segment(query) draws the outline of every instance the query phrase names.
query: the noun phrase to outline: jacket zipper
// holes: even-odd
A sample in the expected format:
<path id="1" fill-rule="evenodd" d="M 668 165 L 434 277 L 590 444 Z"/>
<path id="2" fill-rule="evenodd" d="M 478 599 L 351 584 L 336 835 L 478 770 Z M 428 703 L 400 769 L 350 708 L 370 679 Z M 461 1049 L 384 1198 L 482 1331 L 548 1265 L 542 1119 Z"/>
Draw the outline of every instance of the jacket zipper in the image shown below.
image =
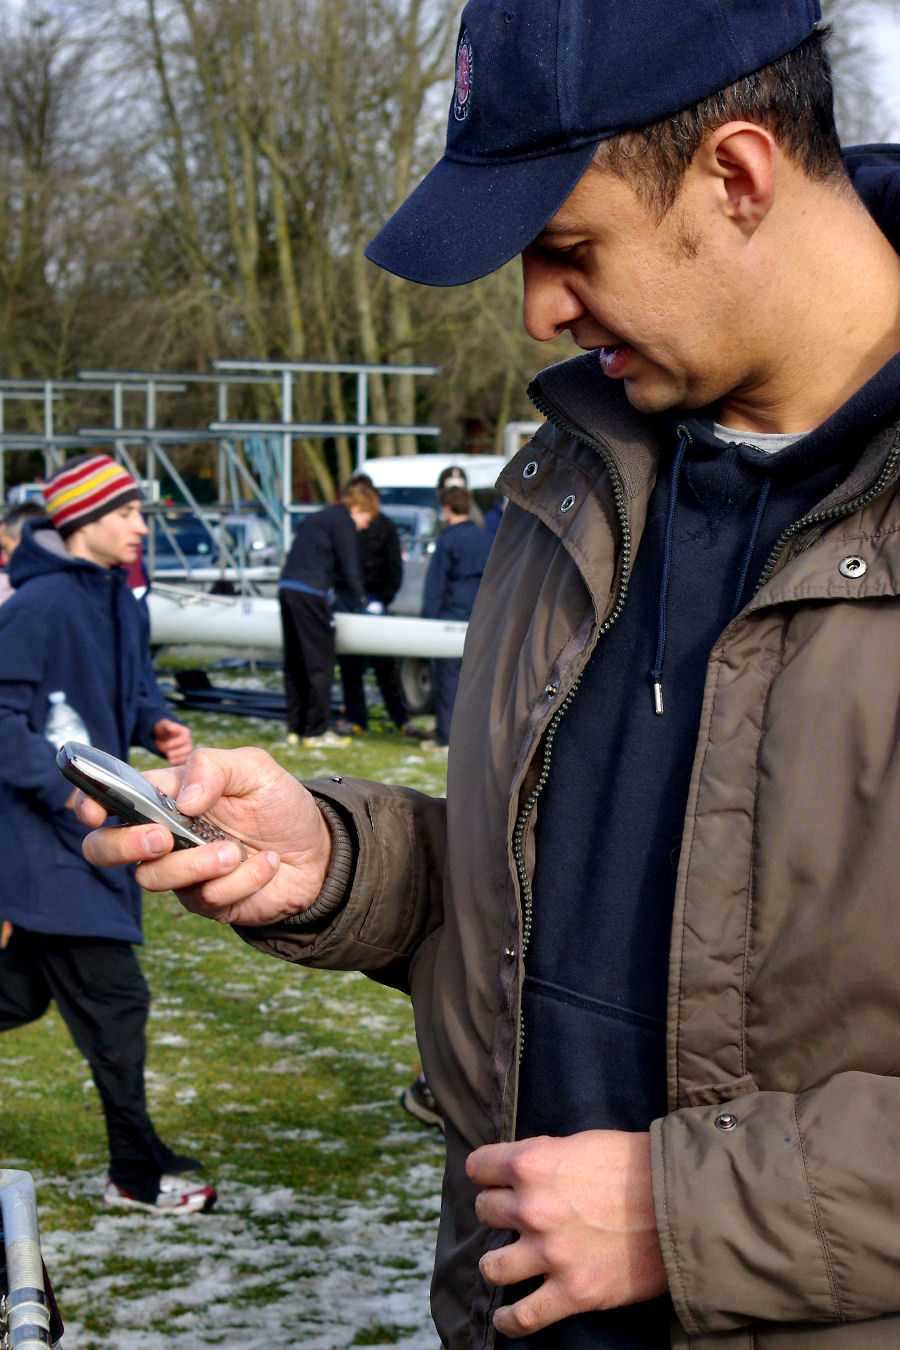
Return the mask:
<path id="1" fill-rule="evenodd" d="M 522 916 L 522 958 L 528 950 L 533 922 L 533 896 L 525 859 L 525 833 L 536 804 L 548 779 L 555 736 L 561 719 L 571 704 L 581 681 L 580 672 L 548 723 L 544 736 L 543 755 L 539 777 L 519 811 L 512 835 L 513 859 L 520 890 L 520 904 Z M 625 489 L 618 469 L 605 444 L 586 435 L 563 420 L 537 397 L 533 397 L 534 404 L 559 430 L 594 449 L 600 456 L 608 470 L 621 531 L 622 557 L 618 587 L 613 606 L 598 630 L 598 638 L 607 632 L 621 614 L 625 601 L 631 569 L 631 535 L 625 505 Z M 520 1020 L 516 1060 L 521 1060 L 524 1039 Z"/>
<path id="2" fill-rule="evenodd" d="M 513 831 L 513 859 L 520 890 L 520 906 L 522 917 L 522 960 L 528 950 L 533 922 L 533 897 L 525 859 L 524 837 L 531 815 L 549 776 L 554 739 L 561 719 L 573 700 L 581 680 L 580 672 L 550 720 L 545 731 L 542 763 L 538 779 L 519 811 Z M 598 630 L 598 639 L 610 628 L 620 615 L 624 606 L 631 569 L 631 535 L 625 507 L 625 491 L 618 469 L 604 444 L 589 437 L 560 418 L 537 398 L 533 397 L 534 405 L 564 433 L 590 446 L 601 456 L 609 474 L 622 536 L 622 561 L 618 586 L 613 606 Z M 524 1046 L 524 1031 L 520 1011 L 515 1062 L 520 1064 Z M 484 1350 L 495 1350 L 496 1332 L 490 1323 Z"/>
<path id="3" fill-rule="evenodd" d="M 900 433 L 898 433 L 887 459 L 872 486 L 848 501 L 823 511 L 815 512 L 799 520 L 784 530 L 776 542 L 755 588 L 754 595 L 771 579 L 781 555 L 791 540 L 803 530 L 844 518 L 874 501 L 888 485 L 896 470 L 900 456 Z"/>

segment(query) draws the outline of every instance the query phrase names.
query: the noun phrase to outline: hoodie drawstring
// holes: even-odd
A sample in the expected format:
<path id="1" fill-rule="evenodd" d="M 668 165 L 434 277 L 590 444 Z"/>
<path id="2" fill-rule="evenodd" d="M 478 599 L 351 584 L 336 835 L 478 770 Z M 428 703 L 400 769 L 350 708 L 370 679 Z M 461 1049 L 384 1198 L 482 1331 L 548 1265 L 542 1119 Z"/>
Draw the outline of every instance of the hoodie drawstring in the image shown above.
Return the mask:
<path id="1" fill-rule="evenodd" d="M 679 477 L 689 438 L 684 428 L 679 428 L 679 439 L 673 460 L 664 539 L 663 560 L 658 610 L 658 639 L 656 655 L 650 674 L 653 689 L 655 713 L 660 716 L 664 711 L 662 683 L 662 672 L 666 641 L 667 606 Z"/>
<path id="2" fill-rule="evenodd" d="M 650 675 L 653 691 L 655 715 L 662 715 L 665 711 L 662 678 L 667 632 L 667 613 L 679 482 L 684 457 L 690 441 L 687 431 L 680 426 L 678 443 L 673 457 L 664 538 L 662 567 L 658 607 L 658 636 L 656 653 Z M 734 618 L 741 609 L 753 553 L 757 543 L 771 487 L 771 476 L 766 476 L 756 503 L 753 523 L 744 552 L 730 619 Z"/>

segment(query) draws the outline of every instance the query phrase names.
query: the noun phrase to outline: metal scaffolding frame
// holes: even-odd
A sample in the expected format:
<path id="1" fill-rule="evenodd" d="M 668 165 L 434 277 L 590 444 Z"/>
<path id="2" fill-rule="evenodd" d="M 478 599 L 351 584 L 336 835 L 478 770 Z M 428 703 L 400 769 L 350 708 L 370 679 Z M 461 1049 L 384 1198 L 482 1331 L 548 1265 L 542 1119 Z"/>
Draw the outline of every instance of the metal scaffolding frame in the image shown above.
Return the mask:
<path id="1" fill-rule="evenodd" d="M 145 486 L 150 501 L 161 468 L 175 487 L 181 502 L 205 525 L 223 566 L 238 566 L 225 540 L 210 528 L 210 516 L 237 505 L 243 494 L 255 502 L 278 529 L 285 552 L 289 547 L 292 533 L 294 452 L 296 439 L 354 438 L 357 468 L 366 459 L 369 437 L 383 435 L 437 436 L 441 429 L 434 425 L 372 423 L 368 417 L 370 376 L 435 376 L 441 369 L 435 366 L 348 363 L 218 360 L 207 373 L 83 370 L 74 379 L 44 380 L 0 379 L 0 502 L 7 498 L 6 454 L 11 451 L 38 450 L 43 454 L 45 479 L 59 467 L 68 452 L 104 446 Z M 356 420 L 343 423 L 311 422 L 296 417 L 296 377 L 306 374 L 337 374 L 355 377 Z M 180 395 L 199 385 L 215 386 L 216 415 L 205 427 L 161 428 L 157 425 L 159 395 Z M 178 448 L 206 443 L 216 446 L 217 503 L 213 509 L 198 502 L 176 462 Z M 230 387 L 266 383 L 280 386 L 281 418 L 264 422 L 229 417 L 228 398 Z M 110 397 L 110 420 L 105 425 L 80 427 L 74 432 L 57 432 L 68 395 L 98 392 Z M 42 431 L 17 430 L 9 426 L 9 412 L 19 402 L 42 404 Z M 126 425 L 126 396 L 142 395 L 143 425 Z M 259 455 L 256 467 L 247 449 L 259 442 L 272 448 L 269 464 Z M 159 524 L 178 552 L 177 544 L 164 519 Z"/>

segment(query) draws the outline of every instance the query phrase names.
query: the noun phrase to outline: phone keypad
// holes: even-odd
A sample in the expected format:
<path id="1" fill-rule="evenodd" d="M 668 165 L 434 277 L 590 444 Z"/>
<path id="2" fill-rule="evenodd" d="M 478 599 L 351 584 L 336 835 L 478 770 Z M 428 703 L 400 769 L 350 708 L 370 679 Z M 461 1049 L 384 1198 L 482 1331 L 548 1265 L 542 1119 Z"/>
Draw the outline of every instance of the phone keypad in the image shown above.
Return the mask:
<path id="1" fill-rule="evenodd" d="M 212 842 L 229 837 L 222 830 L 203 818 L 189 818 L 186 828 L 203 843 Z"/>
<path id="2" fill-rule="evenodd" d="M 226 833 L 207 820 L 201 817 L 191 817 L 185 814 L 178 809 L 173 799 L 157 788 L 157 794 L 161 803 L 167 810 L 171 811 L 178 822 L 201 843 L 208 843 L 229 838 Z"/>

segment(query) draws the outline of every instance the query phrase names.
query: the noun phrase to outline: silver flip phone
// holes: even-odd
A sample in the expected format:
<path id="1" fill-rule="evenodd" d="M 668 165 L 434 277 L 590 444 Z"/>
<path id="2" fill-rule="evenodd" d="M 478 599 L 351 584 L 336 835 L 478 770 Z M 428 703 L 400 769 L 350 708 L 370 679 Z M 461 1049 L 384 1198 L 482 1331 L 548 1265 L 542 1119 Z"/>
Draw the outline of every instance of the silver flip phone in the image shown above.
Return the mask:
<path id="1" fill-rule="evenodd" d="M 79 742 L 65 741 L 57 751 L 57 766 L 68 780 L 102 805 L 109 812 L 132 824 L 161 823 L 173 834 L 176 850 L 231 838 L 215 825 L 201 817 L 191 817 L 179 811 L 171 799 L 130 765 L 105 752 Z"/>

